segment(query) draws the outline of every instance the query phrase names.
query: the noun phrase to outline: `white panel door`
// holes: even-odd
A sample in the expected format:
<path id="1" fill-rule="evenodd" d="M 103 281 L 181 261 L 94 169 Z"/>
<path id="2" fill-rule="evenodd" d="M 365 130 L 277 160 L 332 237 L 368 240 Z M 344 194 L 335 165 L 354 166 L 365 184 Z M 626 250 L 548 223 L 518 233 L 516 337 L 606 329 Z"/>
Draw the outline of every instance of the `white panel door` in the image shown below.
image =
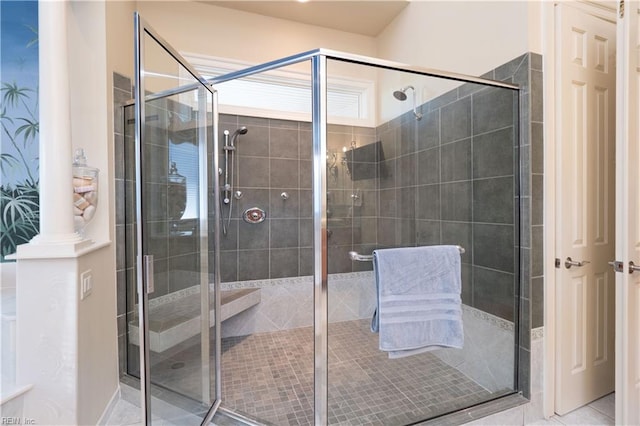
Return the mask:
<path id="1" fill-rule="evenodd" d="M 615 378 L 614 352 L 615 284 L 614 274 L 607 262 L 613 260 L 615 252 L 615 72 L 616 24 L 562 4 L 556 7 L 559 42 L 557 47 L 559 67 L 556 83 L 562 107 L 557 122 L 557 231 L 556 257 L 560 259 L 559 267 L 556 271 L 556 395 L 555 412 L 564 414 L 613 391 Z"/>
<path id="2" fill-rule="evenodd" d="M 629 262 L 640 266 L 640 122 L 640 18 L 638 1 L 621 2 L 625 13 L 619 14 L 618 29 L 618 78 L 617 161 L 618 165 L 617 178 L 617 207 L 616 234 L 617 238 L 616 258 L 624 263 L 624 271 L 616 276 L 616 424 L 635 425 L 640 424 L 640 271 L 634 271 Z"/>

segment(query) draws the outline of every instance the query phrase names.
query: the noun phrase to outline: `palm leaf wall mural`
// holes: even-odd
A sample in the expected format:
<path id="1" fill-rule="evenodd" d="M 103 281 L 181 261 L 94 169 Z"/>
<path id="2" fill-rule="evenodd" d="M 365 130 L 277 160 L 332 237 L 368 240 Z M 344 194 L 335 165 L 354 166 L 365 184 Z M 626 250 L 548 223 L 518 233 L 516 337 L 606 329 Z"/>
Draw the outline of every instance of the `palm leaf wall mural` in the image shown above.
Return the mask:
<path id="1" fill-rule="evenodd" d="M 22 1 L 0 3 L 0 40 L 2 40 L 0 74 L 3 79 L 0 83 L 0 139 L 2 143 L 2 150 L 0 154 L 0 262 L 7 261 L 6 256 L 15 252 L 17 246 L 30 241 L 39 231 L 39 199 L 38 146 L 39 142 L 37 32 L 37 2 Z"/>

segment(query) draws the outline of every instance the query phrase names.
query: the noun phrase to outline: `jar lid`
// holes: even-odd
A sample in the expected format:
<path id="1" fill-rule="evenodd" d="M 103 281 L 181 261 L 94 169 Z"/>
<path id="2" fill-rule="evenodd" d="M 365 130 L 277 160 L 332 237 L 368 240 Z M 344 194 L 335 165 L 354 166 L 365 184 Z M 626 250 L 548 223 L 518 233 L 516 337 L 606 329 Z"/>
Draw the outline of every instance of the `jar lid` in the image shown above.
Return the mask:
<path id="1" fill-rule="evenodd" d="M 73 166 L 87 166 L 87 159 L 82 148 L 78 148 L 77 150 L 76 148 L 73 164 Z"/>

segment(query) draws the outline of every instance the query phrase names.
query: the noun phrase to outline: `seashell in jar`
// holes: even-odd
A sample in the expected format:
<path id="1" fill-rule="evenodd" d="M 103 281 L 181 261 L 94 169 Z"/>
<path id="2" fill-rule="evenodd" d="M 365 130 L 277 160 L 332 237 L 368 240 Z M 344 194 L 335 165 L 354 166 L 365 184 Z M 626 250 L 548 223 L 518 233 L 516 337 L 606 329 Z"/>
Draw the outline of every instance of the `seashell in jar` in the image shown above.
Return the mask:
<path id="1" fill-rule="evenodd" d="M 90 220 L 91 220 L 95 213 L 96 209 L 96 207 L 92 205 L 89 205 L 84 211 L 82 215 L 82 216 L 86 223 L 87 222 Z"/>
<path id="2" fill-rule="evenodd" d="M 93 184 L 93 178 L 88 176 L 83 176 L 85 177 L 74 177 L 73 180 L 73 185 L 74 187 L 78 187 L 89 186 Z"/>
<path id="3" fill-rule="evenodd" d="M 76 193 L 74 193 L 74 206 L 82 210 L 83 210 L 89 206 L 90 204 L 85 198 L 80 195 Z"/>
<path id="4" fill-rule="evenodd" d="M 82 196 L 92 205 L 96 205 L 98 197 L 97 192 L 97 191 L 93 190 L 95 191 L 90 191 L 83 194 Z"/>
<path id="5" fill-rule="evenodd" d="M 80 209 L 74 205 L 73 210 L 74 210 L 74 214 L 75 216 L 79 216 L 83 214 L 83 210 Z"/>

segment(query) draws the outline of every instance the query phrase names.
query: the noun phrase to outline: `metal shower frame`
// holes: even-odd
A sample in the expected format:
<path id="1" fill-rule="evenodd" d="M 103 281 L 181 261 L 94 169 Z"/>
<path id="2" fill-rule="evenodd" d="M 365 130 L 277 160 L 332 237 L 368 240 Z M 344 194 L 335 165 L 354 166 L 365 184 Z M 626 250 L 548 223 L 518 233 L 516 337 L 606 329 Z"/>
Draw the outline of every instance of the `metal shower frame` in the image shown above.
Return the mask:
<path id="1" fill-rule="evenodd" d="M 207 80 L 200 76 L 194 68 L 136 13 L 135 18 L 136 67 L 135 71 L 136 133 L 136 173 L 140 172 L 144 166 L 141 153 L 145 120 L 142 98 L 146 101 L 189 91 L 199 87 L 204 88 L 213 94 L 213 149 L 214 155 L 213 170 L 218 170 L 219 156 L 217 131 L 218 119 L 216 85 L 225 82 L 258 74 L 307 61 L 311 62 L 312 100 L 313 179 L 312 188 L 313 195 L 314 305 L 314 419 L 316 425 L 328 425 L 328 257 L 327 232 L 327 171 L 326 167 L 327 139 L 327 61 L 332 60 L 425 76 L 514 90 L 519 92 L 519 85 L 460 74 L 413 66 L 380 59 L 325 49 L 316 49 L 233 72 Z M 144 33 L 148 34 L 200 82 L 145 96 L 142 58 Z M 141 283 L 145 282 L 143 258 L 139 255 L 137 276 L 139 296 L 140 331 L 141 372 L 141 387 L 144 417 L 143 422 L 150 420 L 150 390 L 148 338 L 143 337 L 143 333 L 148 336 L 148 307 L 147 296 Z M 216 219 L 214 225 L 214 271 L 216 331 L 216 395 L 212 395 L 215 401 L 201 423 L 206 425 L 213 417 L 222 399 L 220 381 L 221 374 L 220 359 L 220 306 L 219 302 L 220 276 L 220 207 L 217 201 L 214 207 Z M 207 194 L 212 189 L 216 200 L 220 197 L 219 173 L 213 173 L 213 182 L 206 182 L 214 188 L 205 186 L 206 191 L 201 191 L 201 204 L 206 202 Z M 143 202 L 141 181 L 137 178 L 136 195 L 138 223 L 142 223 Z M 518 320 L 515 322 L 515 383 L 518 384 Z M 138 226 L 138 253 L 144 253 L 141 230 Z M 221 408 L 224 412 L 244 421 L 249 420 Z M 514 104 L 519 120 L 519 108 L 517 99 Z M 209 333 L 202 330 L 203 337 Z"/>

